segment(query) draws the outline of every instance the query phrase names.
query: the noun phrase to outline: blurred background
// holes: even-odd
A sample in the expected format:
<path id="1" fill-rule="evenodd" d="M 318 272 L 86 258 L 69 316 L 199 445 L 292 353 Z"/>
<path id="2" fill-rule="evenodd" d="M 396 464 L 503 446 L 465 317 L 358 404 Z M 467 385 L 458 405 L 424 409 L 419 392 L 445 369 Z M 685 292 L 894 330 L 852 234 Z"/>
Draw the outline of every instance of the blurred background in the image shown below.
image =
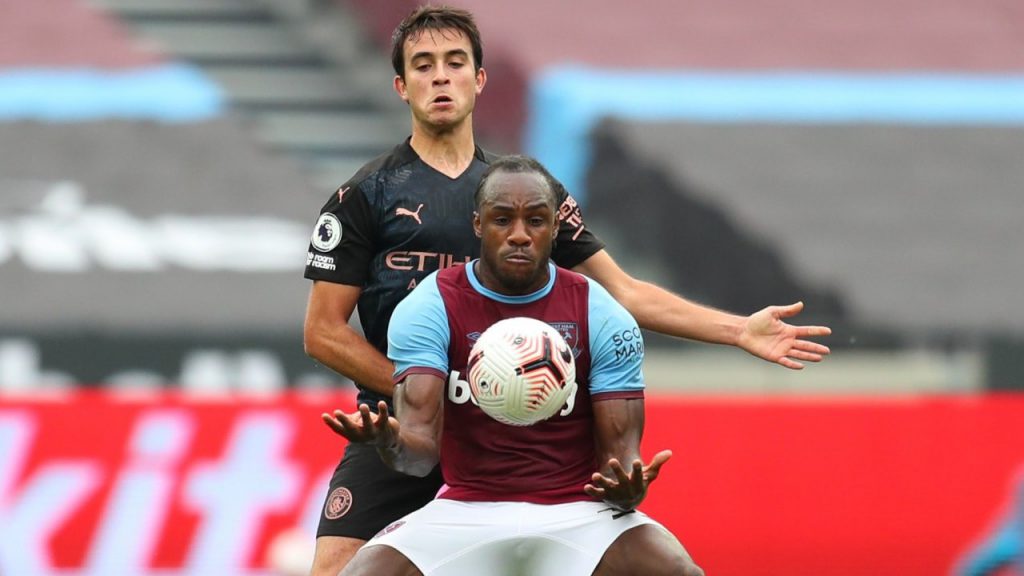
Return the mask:
<path id="1" fill-rule="evenodd" d="M 1018 0 L 831 0 L 590 2 L 464 0 L 482 29 L 489 82 L 473 116 L 479 142 L 493 151 L 535 154 L 568 186 L 623 268 L 703 303 L 747 315 L 767 305 L 805 301 L 798 323 L 830 325 L 832 358 L 801 372 L 786 371 L 734 350 L 647 335 L 648 418 L 645 451 L 673 448 L 675 455 L 644 507 L 676 533 L 709 574 L 1024 574 L 1024 305 L 1024 105 L 1024 5 Z M 302 574 L 308 566 L 317 514 L 343 444 L 317 420 L 321 410 L 351 406 L 351 384 L 303 355 L 301 329 L 308 286 L 301 273 L 310 230 L 325 198 L 364 163 L 408 136 L 408 111 L 391 89 L 390 31 L 418 2 L 411 0 L 0 0 L 0 574 Z"/>

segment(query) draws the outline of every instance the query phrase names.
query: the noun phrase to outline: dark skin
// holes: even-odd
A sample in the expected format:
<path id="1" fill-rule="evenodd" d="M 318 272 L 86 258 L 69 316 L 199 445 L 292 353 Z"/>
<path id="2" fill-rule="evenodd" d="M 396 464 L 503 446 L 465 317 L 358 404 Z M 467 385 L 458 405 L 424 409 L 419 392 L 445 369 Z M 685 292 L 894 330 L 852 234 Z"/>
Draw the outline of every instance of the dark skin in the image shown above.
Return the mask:
<path id="1" fill-rule="evenodd" d="M 548 260 L 557 229 L 554 197 L 543 178 L 531 173 L 494 174 L 488 191 L 474 219 L 474 227 L 482 243 L 481 256 L 475 272 L 487 288 L 506 295 L 532 294 L 549 281 Z M 439 462 L 445 380 L 433 374 L 411 374 L 395 390 L 397 418 L 391 415 L 385 402 L 379 402 L 376 415 L 363 403 L 354 415 L 337 410 L 322 417 L 332 430 L 352 442 L 373 443 L 384 462 L 398 471 L 424 476 Z M 597 459 L 606 463 L 581 490 L 620 511 L 633 511 L 643 500 L 649 488 L 673 453 L 662 450 L 646 466 L 638 453 L 644 424 L 644 404 L 642 399 L 615 399 L 593 402 Z M 603 576 L 638 574 L 702 574 L 678 540 L 662 528 L 647 524 L 624 532 L 608 550 L 594 573 Z M 386 545 L 360 549 L 341 575 L 396 576 L 416 575 L 421 573 L 404 555 Z"/>

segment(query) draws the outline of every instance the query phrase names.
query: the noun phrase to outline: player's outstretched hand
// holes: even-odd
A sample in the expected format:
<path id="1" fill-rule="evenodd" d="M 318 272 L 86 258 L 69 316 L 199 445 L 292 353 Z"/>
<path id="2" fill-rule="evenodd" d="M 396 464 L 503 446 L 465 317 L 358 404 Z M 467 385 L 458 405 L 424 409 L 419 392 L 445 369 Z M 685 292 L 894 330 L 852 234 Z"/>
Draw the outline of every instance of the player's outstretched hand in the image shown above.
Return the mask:
<path id="1" fill-rule="evenodd" d="M 831 329 L 825 326 L 793 326 L 782 320 L 796 315 L 804 308 L 802 301 L 786 306 L 769 306 L 749 316 L 744 325 L 738 341 L 738 346 L 753 355 L 791 369 L 798 370 L 804 367 L 803 362 L 819 362 L 831 352 L 828 347 L 806 339 L 812 337 L 821 337 L 831 334 Z"/>
<path id="2" fill-rule="evenodd" d="M 596 471 L 592 476 L 592 483 L 584 485 L 584 491 L 592 497 L 600 499 L 606 503 L 620 510 L 627 511 L 635 509 L 643 500 L 651 483 L 656 479 L 662 466 L 672 457 L 670 449 L 657 453 L 647 466 L 639 459 L 634 460 L 628 472 L 617 459 L 613 458 L 608 461 L 608 467 L 611 472 L 610 477 Z"/>
<path id="3" fill-rule="evenodd" d="M 320 417 L 331 430 L 352 442 L 359 443 L 375 443 L 382 446 L 389 446 L 395 443 L 399 432 L 399 424 L 397 420 L 389 415 L 387 404 L 381 400 L 378 404 L 378 414 L 373 414 L 367 404 L 360 404 L 356 413 L 348 414 L 336 409 L 333 414 L 323 413 Z"/>

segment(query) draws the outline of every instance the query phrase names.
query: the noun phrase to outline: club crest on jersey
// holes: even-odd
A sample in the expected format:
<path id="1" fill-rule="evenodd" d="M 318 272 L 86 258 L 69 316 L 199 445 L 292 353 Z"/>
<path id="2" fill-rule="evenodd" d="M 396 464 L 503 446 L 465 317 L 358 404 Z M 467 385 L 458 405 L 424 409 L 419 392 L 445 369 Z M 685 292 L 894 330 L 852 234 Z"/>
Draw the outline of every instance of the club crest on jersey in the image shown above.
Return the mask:
<path id="1" fill-rule="evenodd" d="M 550 325 L 557 330 L 572 350 L 574 357 L 578 357 L 581 351 L 579 346 L 578 337 L 578 324 L 574 322 L 549 322 Z"/>
<path id="2" fill-rule="evenodd" d="M 321 215 L 317 221 L 311 236 L 311 244 L 319 251 L 324 252 L 328 252 L 334 249 L 340 243 L 342 236 L 342 226 L 339 220 L 334 214 L 328 212 Z"/>
<path id="3" fill-rule="evenodd" d="M 331 492 L 325 504 L 324 515 L 328 520 L 335 520 L 343 516 L 350 510 L 353 499 L 351 492 L 346 487 L 339 487 Z"/>

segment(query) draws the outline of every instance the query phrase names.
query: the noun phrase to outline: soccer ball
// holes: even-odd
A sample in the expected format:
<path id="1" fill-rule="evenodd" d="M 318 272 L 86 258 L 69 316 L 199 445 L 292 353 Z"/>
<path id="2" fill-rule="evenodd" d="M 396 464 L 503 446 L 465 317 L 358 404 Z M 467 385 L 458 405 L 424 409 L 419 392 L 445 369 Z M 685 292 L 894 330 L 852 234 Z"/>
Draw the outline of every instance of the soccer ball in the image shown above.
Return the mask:
<path id="1" fill-rule="evenodd" d="M 472 347 L 467 368 L 469 384 L 474 400 L 486 414 L 503 423 L 516 426 L 528 426 L 552 417 L 577 390 L 573 352 L 559 332 L 546 323 L 532 318 L 517 317 L 502 320 L 488 327 Z"/>

